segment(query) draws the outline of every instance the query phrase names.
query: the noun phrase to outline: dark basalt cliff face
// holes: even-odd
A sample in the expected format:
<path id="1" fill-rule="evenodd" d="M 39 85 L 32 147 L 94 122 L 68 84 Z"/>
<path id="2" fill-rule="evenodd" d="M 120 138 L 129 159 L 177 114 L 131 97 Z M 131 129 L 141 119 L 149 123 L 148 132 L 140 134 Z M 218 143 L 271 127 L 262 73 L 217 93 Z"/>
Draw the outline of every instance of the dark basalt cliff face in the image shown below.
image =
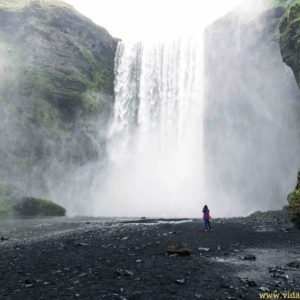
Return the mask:
<path id="1" fill-rule="evenodd" d="M 291 67 L 295 76 L 299 89 L 300 87 L 300 1 L 296 0 L 290 2 L 284 15 L 282 16 L 279 29 L 280 29 L 280 47 L 283 60 L 287 65 Z M 291 221 L 300 229 L 300 174 L 299 172 L 297 184 L 293 192 L 288 196 L 289 203 L 288 214 Z M 296 154 L 299 155 L 299 152 Z"/>
<path id="2" fill-rule="evenodd" d="M 300 1 L 292 1 L 289 5 L 286 11 L 281 19 L 279 30 L 280 30 L 280 47 L 283 60 L 288 66 L 290 66 L 293 71 L 299 87 L 300 87 Z"/>
<path id="3" fill-rule="evenodd" d="M 101 126 L 104 131 L 112 110 L 113 101 L 114 59 L 117 42 L 104 28 L 98 26 L 62 1 L 32 0 L 27 1 L 15 0 L 0 0 L 0 138 L 0 181 L 13 181 L 30 185 L 35 184 L 40 187 L 43 183 L 42 177 L 47 176 L 47 170 L 55 161 L 58 166 L 82 164 L 99 158 L 105 151 L 105 142 L 97 128 Z"/>

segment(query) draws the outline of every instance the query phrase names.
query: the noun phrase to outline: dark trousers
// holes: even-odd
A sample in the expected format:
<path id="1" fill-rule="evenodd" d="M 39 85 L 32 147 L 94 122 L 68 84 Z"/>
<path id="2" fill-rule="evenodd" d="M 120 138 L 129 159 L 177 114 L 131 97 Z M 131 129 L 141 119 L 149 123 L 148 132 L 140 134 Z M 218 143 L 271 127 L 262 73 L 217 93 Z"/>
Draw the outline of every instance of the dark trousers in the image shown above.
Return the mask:
<path id="1" fill-rule="evenodd" d="M 210 221 L 206 219 L 204 219 L 204 223 L 206 231 L 207 230 L 211 230 L 211 228 Z"/>

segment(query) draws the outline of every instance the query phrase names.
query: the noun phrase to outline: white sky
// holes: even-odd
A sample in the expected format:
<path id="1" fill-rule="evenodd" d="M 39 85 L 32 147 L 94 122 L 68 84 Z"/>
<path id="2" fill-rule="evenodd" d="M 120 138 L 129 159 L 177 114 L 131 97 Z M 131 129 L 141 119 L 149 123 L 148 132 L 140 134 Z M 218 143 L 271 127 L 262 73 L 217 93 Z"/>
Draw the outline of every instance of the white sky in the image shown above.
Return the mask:
<path id="1" fill-rule="evenodd" d="M 192 33 L 198 31 L 205 25 L 207 25 L 228 12 L 238 4 L 241 0 L 144 0 L 64 0 L 69 4 L 73 5 L 76 9 L 99 25 L 104 27 L 116 38 L 136 40 L 140 39 L 155 40 L 167 37 L 171 37 L 183 33 Z"/>

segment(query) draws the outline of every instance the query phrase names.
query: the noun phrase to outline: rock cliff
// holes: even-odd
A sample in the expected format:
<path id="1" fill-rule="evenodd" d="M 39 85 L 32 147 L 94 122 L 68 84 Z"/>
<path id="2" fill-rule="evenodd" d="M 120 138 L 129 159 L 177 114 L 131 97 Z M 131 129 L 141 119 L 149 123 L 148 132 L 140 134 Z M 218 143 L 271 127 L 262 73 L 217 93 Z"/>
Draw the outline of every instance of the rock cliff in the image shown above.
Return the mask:
<path id="1" fill-rule="evenodd" d="M 63 179 L 65 170 L 98 159 L 105 151 L 105 140 L 98 127 L 105 129 L 112 110 L 113 100 L 114 58 L 117 42 L 106 30 L 80 14 L 70 6 L 59 0 L 0 0 L 0 138 L 0 181 L 8 181 L 21 186 L 31 194 L 35 191 L 47 194 L 45 180 L 49 175 Z"/>
<path id="2" fill-rule="evenodd" d="M 300 87 L 300 1 L 295 0 L 293 1 L 288 1 L 287 9 L 281 19 L 280 26 L 280 47 L 283 60 L 287 65 L 291 67 L 295 76 L 299 89 Z M 300 230 L 300 174 L 299 172 L 297 184 L 293 192 L 288 196 L 289 204 L 288 212 L 289 218 Z"/>
<path id="3" fill-rule="evenodd" d="M 288 66 L 290 66 L 293 71 L 299 87 L 300 87 L 300 36 L 299 32 L 300 26 L 300 1 L 294 0 L 288 5 L 287 9 L 281 19 L 280 24 L 280 47 L 283 60 Z"/>

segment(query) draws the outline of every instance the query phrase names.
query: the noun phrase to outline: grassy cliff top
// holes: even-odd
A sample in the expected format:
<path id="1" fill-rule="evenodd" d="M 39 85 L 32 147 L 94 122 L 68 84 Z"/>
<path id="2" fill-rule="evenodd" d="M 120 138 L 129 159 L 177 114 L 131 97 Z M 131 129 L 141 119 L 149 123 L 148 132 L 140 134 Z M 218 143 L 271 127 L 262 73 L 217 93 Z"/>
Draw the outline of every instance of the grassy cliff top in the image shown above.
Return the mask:
<path id="1" fill-rule="evenodd" d="M 286 8 L 292 1 L 293 0 L 263 0 L 263 2 L 266 6 L 266 8 L 272 8 L 276 7 L 281 6 Z"/>
<path id="2" fill-rule="evenodd" d="M 29 6 L 33 4 L 36 4 L 44 6 L 57 6 L 66 8 L 70 9 L 73 7 L 61 0 L 0 0 L 0 9 L 4 9 L 10 11 L 20 11 Z"/>

